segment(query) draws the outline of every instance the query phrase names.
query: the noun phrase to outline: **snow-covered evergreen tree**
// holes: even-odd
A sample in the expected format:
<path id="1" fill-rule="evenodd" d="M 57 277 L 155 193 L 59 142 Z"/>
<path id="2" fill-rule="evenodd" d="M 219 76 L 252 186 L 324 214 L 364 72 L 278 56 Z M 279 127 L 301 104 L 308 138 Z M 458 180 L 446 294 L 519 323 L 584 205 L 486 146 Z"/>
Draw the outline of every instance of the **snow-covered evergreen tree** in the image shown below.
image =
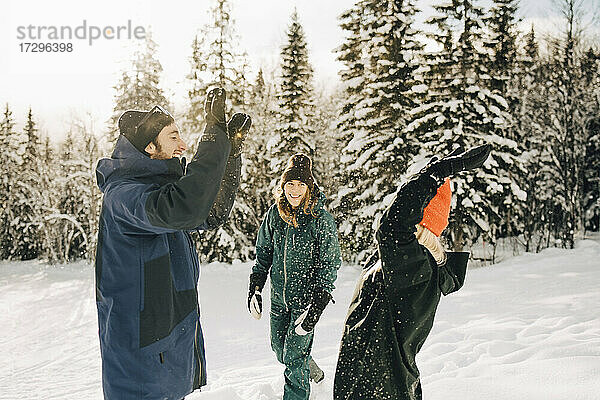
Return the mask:
<path id="1" fill-rule="evenodd" d="M 482 169 L 474 175 L 454 176 L 454 205 L 450 227 L 450 242 L 457 249 L 476 240 L 485 233 L 484 240 L 493 242 L 499 235 L 498 229 L 501 225 L 501 208 L 513 206 L 507 200 L 510 192 L 522 200 L 526 196 L 509 174 L 515 163 L 516 142 L 498 134 L 506 125 L 509 107 L 503 96 L 491 90 L 491 77 L 488 70 L 488 54 L 481 50 L 484 30 L 483 20 L 484 10 L 472 0 L 456 0 L 450 3 L 441 3 L 433 6 L 437 13 L 426 22 L 434 27 L 431 36 L 438 44 L 440 50 L 426 56 L 429 70 L 426 74 L 427 89 L 425 103 L 412 110 L 414 120 L 406 129 L 423 142 L 422 155 L 447 155 L 457 144 L 467 148 L 484 143 L 489 143 L 495 146 L 490 157 Z"/>
<path id="2" fill-rule="evenodd" d="M 598 65 L 595 55 L 591 57 L 582 44 L 583 32 L 578 26 L 578 16 L 583 16 L 575 1 L 565 0 L 560 3 L 564 19 L 564 30 L 560 36 L 550 38 L 546 44 L 547 52 L 535 57 L 539 47 L 535 42 L 533 30 L 527 35 L 523 61 L 522 98 L 523 107 L 517 115 L 527 153 L 526 191 L 529 195 L 524 215 L 526 250 L 538 250 L 555 245 L 572 247 L 576 235 L 584 230 L 586 216 L 594 216 L 594 211 L 588 214 L 587 209 L 593 210 L 598 175 L 597 140 L 597 117 L 599 110 L 599 94 Z"/>
<path id="3" fill-rule="evenodd" d="M 525 36 L 523 45 L 518 53 L 512 82 L 509 86 L 515 90 L 517 98 L 516 106 L 512 112 L 513 132 L 519 144 L 524 150 L 522 157 L 525 173 L 520 175 L 519 185 L 527 194 L 527 200 L 516 212 L 520 221 L 520 236 L 525 251 L 538 251 L 547 246 L 548 235 L 550 231 L 548 222 L 552 215 L 548 207 L 551 201 L 551 190 L 539 190 L 549 184 L 548 166 L 551 162 L 547 148 L 547 143 L 544 130 L 536 122 L 536 116 L 541 112 L 544 101 L 540 92 L 543 91 L 544 79 L 535 31 L 533 25 L 531 29 Z"/>
<path id="4" fill-rule="evenodd" d="M 42 175 L 41 168 L 42 144 L 31 107 L 28 112 L 23 132 L 27 139 L 23 156 L 23 162 L 19 171 L 19 178 L 14 180 L 14 186 L 12 187 L 13 199 L 12 203 L 14 218 L 10 223 L 10 228 L 13 244 L 9 249 L 9 258 L 24 260 L 35 259 L 40 255 L 42 240 L 41 230 L 45 208 L 45 199 L 44 188 L 40 179 Z"/>
<path id="5" fill-rule="evenodd" d="M 511 79 L 511 75 L 515 69 L 515 63 L 517 59 L 517 42 L 518 34 L 517 25 L 519 21 L 516 15 L 518 8 L 518 0 L 493 0 L 492 5 L 484 20 L 488 33 L 486 38 L 484 38 L 484 45 L 490 52 L 488 59 L 487 69 L 490 75 L 490 89 L 504 96 L 507 101 L 509 100 L 509 89 L 507 86 Z"/>
<path id="6" fill-rule="evenodd" d="M 186 78 L 188 89 L 188 100 L 185 113 L 182 124 L 182 131 L 183 137 L 189 147 L 189 154 L 194 154 L 204 126 L 204 102 L 206 97 L 207 89 L 209 84 L 205 81 L 205 76 L 207 68 L 207 64 L 204 52 L 204 39 L 205 35 L 202 31 L 201 34 L 195 36 L 192 45 L 192 54 L 190 58 L 190 71 Z"/>
<path id="7" fill-rule="evenodd" d="M 375 216 L 384 210 L 384 197 L 394 192 L 400 176 L 405 171 L 409 158 L 415 153 L 416 140 L 404 131 L 407 124 L 408 111 L 415 107 L 414 89 L 420 85 L 416 71 L 418 67 L 417 59 L 422 47 L 416 38 L 418 33 L 414 27 L 414 16 L 417 12 L 413 0 L 362 0 L 341 17 L 341 27 L 348 32 L 345 44 L 338 49 L 338 58 L 346 65 L 341 74 L 347 93 L 338 127 L 348 129 L 346 146 L 342 160 L 344 175 L 341 179 L 342 186 L 334 202 L 334 208 L 343 212 L 343 218 L 340 228 L 344 250 L 347 255 L 355 255 L 362 259 L 373 240 Z"/>
<path id="8" fill-rule="evenodd" d="M 60 145 L 58 154 L 49 165 L 54 167 L 55 173 L 50 186 L 47 190 L 51 193 L 50 203 L 44 218 L 46 235 L 44 250 L 47 259 L 52 262 L 67 262 L 79 259 L 91 259 L 94 255 L 101 196 L 95 181 L 95 164 L 99 156 L 99 151 L 96 137 L 91 133 L 89 124 L 81 118 L 74 118 L 64 142 Z"/>
<path id="9" fill-rule="evenodd" d="M 215 0 L 215 5 L 210 9 L 211 22 L 205 26 L 203 31 L 206 36 L 206 43 L 207 47 L 204 51 L 207 67 L 206 81 L 210 87 L 219 86 L 225 88 L 228 93 L 228 101 L 235 107 L 245 104 L 244 96 L 246 92 L 242 86 L 248 87 L 247 74 L 244 70 L 245 58 L 243 52 L 239 50 L 239 38 L 236 32 L 235 21 L 232 16 L 232 8 L 230 0 Z M 245 81 L 239 83 L 240 75 L 244 77 Z"/>
<path id="10" fill-rule="evenodd" d="M 110 119 L 107 136 L 109 142 L 114 143 L 118 136 L 118 119 L 123 112 L 128 109 L 149 110 L 155 105 L 160 105 L 169 109 L 170 107 L 169 102 L 166 98 L 163 89 L 159 86 L 162 70 L 162 66 L 160 62 L 156 57 L 156 50 L 157 46 L 149 33 L 142 47 L 135 52 L 130 69 L 122 71 L 120 81 L 114 86 L 115 92 L 113 114 Z"/>
<path id="11" fill-rule="evenodd" d="M 575 236 L 584 230 L 584 212 L 582 208 L 584 193 L 583 183 L 585 174 L 586 150 L 589 132 L 587 128 L 591 119 L 597 117 L 597 105 L 598 87 L 586 80 L 584 49 L 582 45 L 583 32 L 580 27 L 582 12 L 581 4 L 575 0 L 562 0 L 559 5 L 564 16 L 564 30 L 560 36 L 549 42 L 550 53 L 547 62 L 546 84 L 543 91 L 545 103 L 543 108 L 544 114 L 538 116 L 539 124 L 544 128 L 552 162 L 553 186 L 552 206 L 554 215 L 558 218 L 554 221 L 555 236 L 561 246 L 570 248 L 574 246 Z"/>
<path id="12" fill-rule="evenodd" d="M 310 63 L 304 30 L 299 21 L 297 13 L 295 9 L 291 17 L 291 22 L 286 33 L 287 39 L 281 51 L 279 84 L 277 90 L 277 96 L 279 104 L 278 113 L 278 123 L 275 129 L 276 135 L 268 145 L 271 156 L 271 169 L 274 176 L 282 172 L 289 157 L 296 153 L 305 153 L 313 158 L 315 147 L 313 121 L 314 112 L 313 95 L 313 69 Z"/>
<path id="13" fill-rule="evenodd" d="M 250 67 L 247 53 L 245 52 L 237 56 L 237 59 L 235 73 L 235 83 L 232 87 L 231 97 L 236 110 L 242 112 L 247 112 L 250 108 L 253 99 L 251 98 L 252 86 L 250 80 Z"/>
<path id="14" fill-rule="evenodd" d="M 319 185 L 323 190 L 328 200 L 334 200 L 341 185 L 340 178 L 341 178 L 342 168 L 332 168 L 333 165 L 338 165 L 340 160 L 340 156 L 345 145 L 344 134 L 337 127 L 339 111 L 342 105 L 340 101 L 343 96 L 341 89 L 330 93 L 322 90 L 315 90 L 314 100 L 315 108 L 315 113 L 313 119 L 313 126 L 315 133 L 315 153 L 313 170 L 313 174 Z M 333 212 L 337 216 L 338 210 L 332 208 L 328 211 Z"/>
<path id="15" fill-rule="evenodd" d="M 522 89 L 520 85 L 517 50 L 518 32 L 517 25 L 520 21 L 517 17 L 518 0 L 494 0 L 491 7 L 490 11 L 484 21 L 487 28 L 487 33 L 484 37 L 484 47 L 488 50 L 486 68 L 490 79 L 484 79 L 491 93 L 504 99 L 508 105 L 503 116 L 504 123 L 496 129 L 496 134 L 500 137 L 513 141 L 515 145 L 496 147 L 496 153 L 504 153 L 499 170 L 506 174 L 506 179 L 510 186 L 507 190 L 494 197 L 497 202 L 494 206 L 498 211 L 499 226 L 497 232 L 491 232 L 494 244 L 497 237 L 514 237 L 523 232 L 524 208 L 526 197 L 521 187 L 523 178 L 528 172 L 525 168 L 523 154 L 526 150 L 521 139 L 524 132 L 518 132 L 515 116 L 519 108 L 519 94 Z"/>
<path id="16" fill-rule="evenodd" d="M 357 1 L 353 6 L 339 16 L 339 25 L 344 32 L 344 41 L 335 51 L 337 55 L 337 60 L 344 64 L 339 73 L 344 93 L 341 97 L 341 104 L 338 111 L 337 128 L 337 135 L 341 143 L 342 148 L 353 139 L 355 135 L 359 136 L 363 130 L 359 126 L 359 119 L 357 115 L 357 105 L 363 98 L 362 94 L 365 86 L 365 67 L 366 61 L 363 57 L 363 48 L 362 25 L 364 9 L 364 1 Z M 350 244 L 348 240 L 353 230 L 353 224 L 348 218 L 355 203 L 354 199 L 350 199 L 345 196 L 353 190 L 354 182 L 350 179 L 350 175 L 346 173 L 344 166 L 353 160 L 342 151 L 340 159 L 340 168 L 336 168 L 334 180 L 338 189 L 332 196 L 332 210 L 335 210 L 341 234 L 340 246 L 346 260 L 355 256 L 358 242 Z"/>
<path id="17" fill-rule="evenodd" d="M 253 119 L 252 130 L 244 145 L 244 163 L 242 177 L 242 185 L 239 191 L 244 192 L 244 196 L 248 196 L 248 203 L 254 205 L 256 216 L 257 230 L 265 213 L 273 202 L 272 192 L 274 188 L 273 182 L 280 176 L 271 170 L 270 165 L 271 155 L 267 146 L 268 141 L 274 136 L 274 127 L 277 120 L 277 103 L 274 72 L 266 73 L 261 68 L 252 87 L 252 106 L 249 111 Z M 252 242 L 254 242 L 255 231 L 252 235 Z"/>
<path id="18" fill-rule="evenodd" d="M 197 124 L 194 129 L 204 130 L 203 103 L 208 89 L 217 86 L 225 88 L 228 95 L 228 104 L 232 104 L 231 113 L 242 111 L 249 113 L 253 119 L 252 138 L 259 122 L 252 109 L 251 88 L 249 81 L 249 66 L 246 54 L 239 50 L 239 40 L 235 32 L 235 23 L 232 17 L 232 8 L 229 0 L 217 0 L 211 9 L 212 21 L 202 29 L 203 40 L 194 42 L 193 48 L 192 71 L 195 91 L 189 93 L 190 105 L 186 118 Z M 248 260 L 254 253 L 254 236 L 259 227 L 260 221 L 254 208 L 253 195 L 261 189 L 249 184 L 247 180 L 255 178 L 248 175 L 248 170 L 255 171 L 260 153 L 251 153 L 252 141 L 249 137 L 244 146 L 241 186 L 229 219 L 225 224 L 214 231 L 202 232 L 196 244 L 202 261 L 223 261 L 230 262 L 235 259 Z M 192 137 L 190 144 L 193 152 L 197 139 Z"/>
<path id="19" fill-rule="evenodd" d="M 586 125 L 588 139 L 587 140 L 583 182 L 582 205 L 584 216 L 584 228 L 587 230 L 596 231 L 600 231 L 600 53 L 591 48 L 585 53 L 582 67 L 584 78 L 584 84 L 596 93 L 590 93 L 590 113 L 592 116 Z"/>
<path id="20" fill-rule="evenodd" d="M 267 147 L 267 143 L 273 134 L 273 127 L 276 122 L 276 111 L 277 103 L 275 95 L 274 74 L 265 75 L 260 68 L 250 95 L 252 99 L 251 106 L 246 110 L 251 116 L 253 121 L 251 131 L 244 143 L 242 170 L 240 186 L 229 220 L 221 227 L 215 231 L 209 232 L 202 232 L 199 239 L 200 258 L 204 261 L 218 261 L 247 260 L 254 257 L 256 236 L 262 220 L 269 206 L 273 203 L 272 184 L 276 177 L 271 173 L 269 162 L 271 156 Z"/>
<path id="21" fill-rule="evenodd" d="M 20 133 L 15 130 L 15 122 L 8 103 L 7 103 L 2 114 L 2 120 L 0 124 L 0 259 L 7 259 L 15 257 L 14 243 L 15 227 L 13 223 L 16 217 L 16 212 L 17 194 L 15 189 L 22 166 L 22 161 L 21 157 L 24 147 L 25 141 Z"/>

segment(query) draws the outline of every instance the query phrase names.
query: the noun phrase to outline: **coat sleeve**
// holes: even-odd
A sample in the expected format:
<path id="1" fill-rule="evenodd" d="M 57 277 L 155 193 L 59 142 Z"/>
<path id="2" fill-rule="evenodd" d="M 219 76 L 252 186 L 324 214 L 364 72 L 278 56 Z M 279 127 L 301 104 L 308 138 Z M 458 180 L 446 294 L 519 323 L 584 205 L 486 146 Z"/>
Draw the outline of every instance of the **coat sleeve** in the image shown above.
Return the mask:
<path id="1" fill-rule="evenodd" d="M 273 243 L 273 213 L 277 211 L 276 206 L 271 206 L 261 224 L 258 234 L 256 244 L 256 262 L 252 270 L 253 273 L 267 274 L 271 267 L 273 259 L 274 244 Z"/>
<path id="2" fill-rule="evenodd" d="M 423 210 L 436 193 L 438 185 L 434 179 L 427 175 L 419 175 L 400 188 L 393 203 L 384 213 L 376 233 L 381 261 L 383 269 L 390 281 L 397 282 L 393 285 L 399 288 L 412 286 L 430 279 L 431 275 L 431 270 L 427 254 L 423 247 L 418 242 L 415 235 L 416 230 L 415 226 L 423 219 Z"/>
<path id="3" fill-rule="evenodd" d="M 330 293 L 335 289 L 334 283 L 337 278 L 337 272 L 341 264 L 341 255 L 336 224 L 332 215 L 328 212 L 324 210 L 322 216 L 318 218 L 317 227 L 318 225 L 319 257 L 316 272 L 316 285 Z"/>
<path id="4" fill-rule="evenodd" d="M 241 165 L 241 155 L 236 157 L 228 159 L 223 179 L 220 185 L 220 188 L 205 224 L 198 229 L 215 229 L 225 223 L 229 217 L 233 206 L 236 195 L 240 185 Z"/>
<path id="5" fill-rule="evenodd" d="M 203 139 L 199 142 L 198 149 L 192 161 L 188 166 L 187 174 L 177 181 L 160 187 L 152 191 L 142 199 L 147 221 L 152 227 L 157 228 L 179 230 L 190 230 L 203 225 L 207 220 L 220 188 L 231 147 L 229 140 L 225 132 L 219 126 L 213 126 L 206 130 Z"/>

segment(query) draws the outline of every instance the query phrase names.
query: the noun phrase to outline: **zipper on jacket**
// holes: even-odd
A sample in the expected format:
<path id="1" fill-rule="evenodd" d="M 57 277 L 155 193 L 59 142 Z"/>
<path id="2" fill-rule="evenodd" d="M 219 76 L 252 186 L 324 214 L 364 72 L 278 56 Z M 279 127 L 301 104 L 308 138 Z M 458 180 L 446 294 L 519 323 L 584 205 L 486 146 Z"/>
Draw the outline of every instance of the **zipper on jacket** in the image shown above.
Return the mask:
<path id="1" fill-rule="evenodd" d="M 196 324 L 194 340 L 194 347 L 196 359 L 196 364 L 198 371 L 198 386 L 200 386 L 200 382 L 202 381 L 202 364 L 200 358 L 201 356 L 199 351 L 198 340 L 197 342 L 198 336 L 198 334 L 199 314 L 196 320 Z"/>
<path id="2" fill-rule="evenodd" d="M 285 292 L 287 281 L 286 261 L 287 245 L 288 236 L 289 228 L 289 224 L 286 223 L 286 232 L 284 246 L 284 258 L 283 262 L 284 266 L 284 275 L 283 296 L 283 302 L 286 309 L 288 308 L 286 302 L 285 296 Z"/>

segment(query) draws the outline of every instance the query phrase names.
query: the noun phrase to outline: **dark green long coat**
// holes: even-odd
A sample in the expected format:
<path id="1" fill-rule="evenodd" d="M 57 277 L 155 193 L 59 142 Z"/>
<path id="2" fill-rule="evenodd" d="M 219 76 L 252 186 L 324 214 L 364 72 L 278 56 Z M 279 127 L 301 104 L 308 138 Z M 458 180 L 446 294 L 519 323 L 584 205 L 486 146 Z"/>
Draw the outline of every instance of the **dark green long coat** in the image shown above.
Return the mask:
<path id="1" fill-rule="evenodd" d="M 418 193 L 421 188 L 417 184 L 417 190 L 411 190 L 404 199 L 397 201 L 406 208 L 415 199 L 423 200 L 424 206 L 418 205 L 409 210 L 412 214 L 400 215 L 398 220 L 390 224 L 389 232 L 384 223 L 384 233 L 378 235 L 379 250 L 366 265 L 360 278 L 349 309 L 340 349 L 334 384 L 334 400 L 356 399 L 381 400 L 421 399 L 421 388 L 418 369 L 415 363 L 415 357 L 431 330 L 441 293 L 447 294 L 459 289 L 464 282 L 468 253 L 449 253 L 446 265 L 439 268 L 427 249 L 418 243 L 410 229 L 414 230 L 414 221 L 420 221 L 422 210 L 432 197 L 432 193 Z M 406 222 L 406 230 L 397 229 L 398 221 Z M 410 241 L 398 240 L 404 235 L 413 235 Z M 426 181 L 419 184 L 432 184 Z M 438 189 L 433 185 L 431 190 Z"/>

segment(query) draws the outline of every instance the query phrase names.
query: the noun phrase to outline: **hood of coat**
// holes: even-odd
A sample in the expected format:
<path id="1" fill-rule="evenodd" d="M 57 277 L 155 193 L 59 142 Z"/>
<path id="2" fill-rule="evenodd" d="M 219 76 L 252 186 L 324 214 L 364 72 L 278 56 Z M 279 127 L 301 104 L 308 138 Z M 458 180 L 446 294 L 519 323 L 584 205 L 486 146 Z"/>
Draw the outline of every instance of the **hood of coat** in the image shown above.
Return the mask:
<path id="1" fill-rule="evenodd" d="M 166 160 L 160 160 L 152 159 L 135 148 L 127 138 L 121 135 L 118 139 L 111 157 L 99 160 L 96 170 L 97 183 L 100 189 L 103 193 L 111 183 L 123 180 L 134 180 L 145 183 L 156 183 L 162 185 L 176 180 L 183 176 L 184 172 L 184 167 L 178 158 L 174 158 Z"/>

